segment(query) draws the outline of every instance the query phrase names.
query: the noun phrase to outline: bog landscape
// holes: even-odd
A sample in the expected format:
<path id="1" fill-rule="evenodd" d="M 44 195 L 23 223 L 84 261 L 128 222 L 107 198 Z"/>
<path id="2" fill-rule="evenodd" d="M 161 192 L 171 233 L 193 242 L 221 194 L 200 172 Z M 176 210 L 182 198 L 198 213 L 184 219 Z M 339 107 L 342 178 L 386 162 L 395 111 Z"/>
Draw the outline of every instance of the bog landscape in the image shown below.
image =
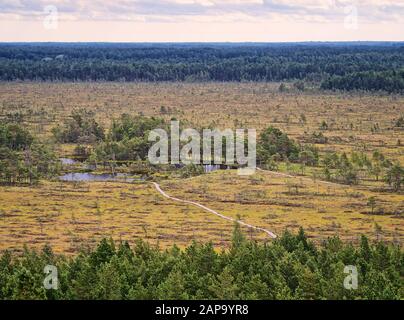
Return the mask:
<path id="1" fill-rule="evenodd" d="M 163 44 L 148 45 L 120 44 L 0 44 L 0 231 L 0 298 L 167 299 L 321 299 L 402 299 L 404 268 L 402 245 L 404 238 L 403 166 L 404 162 L 404 47 L 402 43 L 333 44 L 233 44 Z M 239 175 L 240 164 L 151 164 L 148 158 L 151 131 L 159 128 L 168 129 L 172 120 L 179 121 L 181 129 L 255 129 L 257 162 L 254 175 Z M 59 269 L 61 290 L 42 289 L 43 264 L 50 259 Z M 343 287 L 344 266 L 353 265 L 359 269 L 359 288 L 352 291 Z"/>

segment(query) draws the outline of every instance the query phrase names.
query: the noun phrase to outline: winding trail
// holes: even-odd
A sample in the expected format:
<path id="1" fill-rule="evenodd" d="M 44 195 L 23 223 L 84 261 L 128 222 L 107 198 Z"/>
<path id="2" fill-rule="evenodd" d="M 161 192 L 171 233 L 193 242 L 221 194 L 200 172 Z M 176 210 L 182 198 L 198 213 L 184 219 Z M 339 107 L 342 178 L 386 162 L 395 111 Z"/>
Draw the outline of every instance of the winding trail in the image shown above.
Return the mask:
<path id="1" fill-rule="evenodd" d="M 166 198 L 178 202 L 191 204 L 211 213 L 219 217 L 228 221 L 236 222 L 241 225 L 252 229 L 264 232 L 270 237 L 276 240 L 277 236 L 277 235 L 270 231 L 266 229 L 254 226 L 244 222 L 232 218 L 219 213 L 218 212 L 207 207 L 199 203 L 192 201 L 184 200 L 170 196 L 165 192 L 161 189 L 160 185 L 154 182 L 152 182 L 158 192 Z"/>
<path id="2" fill-rule="evenodd" d="M 244 222 L 224 215 L 197 202 L 176 198 L 169 195 L 161 189 L 160 185 L 155 182 L 152 182 L 158 192 L 166 198 L 175 201 L 183 203 L 187 203 L 196 206 L 217 216 L 228 221 L 236 222 L 241 225 L 252 229 L 264 232 L 271 238 L 276 239 L 277 235 L 269 230 L 259 227 L 254 226 L 250 224 Z M 256 168 L 258 171 L 271 174 L 285 177 L 289 178 L 309 180 L 314 183 L 314 179 L 308 177 L 304 177 L 296 176 L 280 172 L 265 170 L 260 168 Z M 318 180 L 315 182 L 329 185 L 341 187 L 347 187 L 346 185 L 342 185 L 337 183 L 330 182 L 328 181 Z"/>

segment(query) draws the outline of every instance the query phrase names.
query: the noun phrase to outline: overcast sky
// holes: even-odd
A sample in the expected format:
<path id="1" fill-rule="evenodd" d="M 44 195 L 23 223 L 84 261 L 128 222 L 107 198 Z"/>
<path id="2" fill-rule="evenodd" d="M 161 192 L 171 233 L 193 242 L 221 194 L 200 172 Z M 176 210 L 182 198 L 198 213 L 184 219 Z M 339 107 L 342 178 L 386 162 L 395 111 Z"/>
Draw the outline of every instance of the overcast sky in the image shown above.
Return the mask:
<path id="1" fill-rule="evenodd" d="M 404 40 L 404 0 L 52 0 L 0 0 L 0 41 L 114 41 L 118 42 L 219 41 L 282 41 L 334 41 L 357 40 Z"/>

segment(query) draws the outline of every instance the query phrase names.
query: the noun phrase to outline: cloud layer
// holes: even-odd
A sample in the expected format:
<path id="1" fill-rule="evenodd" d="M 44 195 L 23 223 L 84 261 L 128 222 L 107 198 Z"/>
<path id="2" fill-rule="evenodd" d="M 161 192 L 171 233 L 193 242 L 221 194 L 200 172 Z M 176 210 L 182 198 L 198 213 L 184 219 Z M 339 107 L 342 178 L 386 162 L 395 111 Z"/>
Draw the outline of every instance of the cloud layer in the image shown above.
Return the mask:
<path id="1" fill-rule="evenodd" d="M 294 20 L 311 21 L 332 21 L 345 16 L 347 8 L 355 6 L 360 16 L 368 21 L 383 22 L 400 21 L 404 16 L 404 0 L 148 0 L 68 0 L 0 0 L 0 18 L 10 20 L 23 20 L 36 19 L 42 17 L 46 6 L 52 5 L 56 7 L 62 19 L 73 20 L 104 20 L 123 21 L 134 20 L 172 22 L 195 21 L 208 22 L 212 20 L 217 21 L 221 20 L 226 21 L 254 21 L 254 19 L 284 19 L 289 17 Z"/>
<path id="2" fill-rule="evenodd" d="M 315 41 L 370 40 L 404 40 L 404 0 L 0 0 L 0 29 L 7 32 L 0 32 L 0 41 Z M 58 28 L 46 28 L 51 19 L 52 8 L 57 9 Z M 357 28 L 349 28 L 352 23 L 357 24 Z"/>

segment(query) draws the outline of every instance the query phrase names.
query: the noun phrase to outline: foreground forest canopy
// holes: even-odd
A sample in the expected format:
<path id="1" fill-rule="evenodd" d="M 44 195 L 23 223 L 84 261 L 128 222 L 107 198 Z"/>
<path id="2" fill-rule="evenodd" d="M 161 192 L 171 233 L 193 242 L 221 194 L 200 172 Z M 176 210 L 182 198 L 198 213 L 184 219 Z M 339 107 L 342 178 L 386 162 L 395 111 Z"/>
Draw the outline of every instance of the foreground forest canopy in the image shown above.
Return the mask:
<path id="1" fill-rule="evenodd" d="M 0 45 L 0 80 L 7 81 L 21 80 L 60 81 L 290 81 L 310 81 L 323 89 L 338 90 L 364 90 L 397 93 L 404 91 L 404 43 L 349 43 L 230 44 L 96 44 L 92 43 L 74 44 L 59 43 L 35 44 L 21 43 Z M 304 90 L 304 84 L 297 84 L 297 89 Z"/>
<path id="2" fill-rule="evenodd" d="M 232 245 L 229 250 L 217 252 L 211 243 L 201 244 L 195 242 L 182 251 L 175 246 L 163 251 L 140 240 L 132 249 L 126 242 L 116 244 L 111 240 L 103 239 L 94 250 L 84 250 L 78 256 L 71 258 L 54 254 L 48 245 L 40 253 L 26 249 L 23 255 L 18 258 L 5 251 L 0 259 L 0 299 L 216 299 L 403 299 L 404 257 L 399 247 L 377 243 L 370 243 L 366 237 L 362 237 L 360 246 L 356 247 L 342 242 L 337 238 L 330 238 L 320 247 L 314 246 L 306 237 L 302 228 L 297 235 L 286 232 L 280 239 L 268 244 L 261 244 L 246 240 L 236 225 L 233 234 Z M 43 270 L 46 265 L 55 265 L 58 270 L 58 290 L 45 290 L 42 284 L 45 276 Z M 348 289 L 344 287 L 344 281 L 348 274 L 343 272 L 346 266 L 355 266 L 358 272 L 358 285 L 356 289 Z"/>

